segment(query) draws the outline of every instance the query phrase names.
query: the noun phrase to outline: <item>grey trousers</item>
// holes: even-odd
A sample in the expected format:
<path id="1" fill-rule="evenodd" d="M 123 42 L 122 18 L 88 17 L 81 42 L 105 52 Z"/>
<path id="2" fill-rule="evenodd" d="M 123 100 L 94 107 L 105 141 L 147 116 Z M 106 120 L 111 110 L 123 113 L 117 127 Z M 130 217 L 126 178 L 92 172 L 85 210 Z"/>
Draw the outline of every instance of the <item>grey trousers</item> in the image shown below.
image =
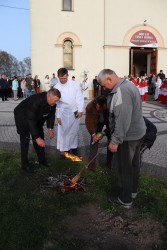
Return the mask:
<path id="1" fill-rule="evenodd" d="M 132 193 L 137 193 L 138 185 L 140 170 L 140 152 L 141 142 L 142 141 L 139 140 L 135 141 L 125 141 L 121 144 L 119 145 L 117 153 L 114 154 L 114 161 L 116 173 L 118 181 L 118 196 L 122 202 L 126 203 L 130 203 L 133 199 L 131 197 Z"/>

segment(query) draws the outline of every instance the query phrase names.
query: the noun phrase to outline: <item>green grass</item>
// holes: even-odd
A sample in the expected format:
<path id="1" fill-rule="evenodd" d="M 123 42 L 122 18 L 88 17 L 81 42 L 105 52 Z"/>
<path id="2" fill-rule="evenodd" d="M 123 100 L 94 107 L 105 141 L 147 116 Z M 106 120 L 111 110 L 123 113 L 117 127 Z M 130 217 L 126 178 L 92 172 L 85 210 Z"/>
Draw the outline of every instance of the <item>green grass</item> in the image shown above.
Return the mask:
<path id="1" fill-rule="evenodd" d="M 58 160 L 53 157 L 50 160 L 51 164 L 51 168 L 47 169 L 38 167 L 38 174 L 29 174 L 25 173 L 20 170 L 20 160 L 18 152 L 0 151 L 0 239 L 0 249 L 5 250 L 40 250 L 44 249 L 44 244 L 50 240 L 56 244 L 48 249 L 62 250 L 63 249 L 78 249 L 82 250 L 85 243 L 79 240 L 69 241 L 63 236 L 54 242 L 54 238 L 56 225 L 61 225 L 62 221 L 66 216 L 76 214 L 78 208 L 89 203 L 94 203 L 106 210 L 115 211 L 116 208 L 107 203 L 107 195 L 112 192 L 114 195 L 115 189 L 115 178 L 109 172 L 109 171 L 99 167 L 96 172 L 87 172 L 84 174 L 87 178 L 87 183 L 86 192 L 73 192 L 62 195 L 58 191 L 49 189 L 41 189 L 40 185 L 49 172 L 54 176 L 61 173 L 66 175 L 69 171 L 75 174 L 84 166 L 84 162 L 80 163 L 74 163 L 68 160 Z M 141 219 L 151 215 L 164 225 L 167 226 L 167 180 L 153 177 L 146 175 L 142 175 L 140 179 L 140 192 L 135 204 L 139 208 Z M 164 238 L 164 249 L 167 249 L 167 239 Z M 35 161 L 35 156 L 32 155 L 30 160 Z"/>

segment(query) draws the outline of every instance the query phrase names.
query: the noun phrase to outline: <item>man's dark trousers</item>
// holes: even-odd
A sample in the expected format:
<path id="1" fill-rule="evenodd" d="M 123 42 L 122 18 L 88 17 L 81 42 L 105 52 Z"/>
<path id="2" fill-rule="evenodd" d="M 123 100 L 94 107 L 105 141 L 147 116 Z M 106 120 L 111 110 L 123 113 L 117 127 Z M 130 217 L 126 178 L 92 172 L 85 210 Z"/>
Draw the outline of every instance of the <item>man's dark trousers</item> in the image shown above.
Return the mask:
<path id="1" fill-rule="evenodd" d="M 137 193 L 138 185 L 140 170 L 140 152 L 141 142 L 140 140 L 137 140 L 133 141 L 125 141 L 121 144 L 119 145 L 117 153 L 114 154 L 114 162 L 118 180 L 118 196 L 122 202 L 127 203 L 128 203 L 132 202 L 132 193 Z"/>
<path id="2" fill-rule="evenodd" d="M 26 167 L 29 163 L 28 158 L 28 154 L 30 139 L 31 139 L 29 131 L 25 131 L 25 132 L 20 134 L 20 138 L 21 154 L 21 166 L 22 168 Z M 36 143 L 34 138 L 32 138 L 33 142 L 33 145 L 35 150 L 38 157 L 39 164 L 40 163 L 44 163 L 44 165 L 47 161 L 45 155 L 45 149 L 42 147 L 38 146 L 38 144 Z M 40 128 L 40 136 L 43 140 L 44 139 L 44 135 L 43 128 Z"/>
<path id="3" fill-rule="evenodd" d="M 1 89 L 1 93 L 2 101 L 6 101 L 8 96 L 8 89 Z"/>

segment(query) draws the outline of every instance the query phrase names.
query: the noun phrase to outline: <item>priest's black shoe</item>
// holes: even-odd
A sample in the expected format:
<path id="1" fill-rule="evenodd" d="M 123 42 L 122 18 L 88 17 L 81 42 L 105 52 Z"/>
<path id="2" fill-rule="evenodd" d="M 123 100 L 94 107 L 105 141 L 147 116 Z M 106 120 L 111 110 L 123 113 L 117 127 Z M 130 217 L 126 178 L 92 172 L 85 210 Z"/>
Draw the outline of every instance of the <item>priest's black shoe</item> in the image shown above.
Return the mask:
<path id="1" fill-rule="evenodd" d="M 72 154 L 76 155 L 77 157 L 78 155 L 78 149 L 76 147 L 75 149 L 71 149 Z"/>

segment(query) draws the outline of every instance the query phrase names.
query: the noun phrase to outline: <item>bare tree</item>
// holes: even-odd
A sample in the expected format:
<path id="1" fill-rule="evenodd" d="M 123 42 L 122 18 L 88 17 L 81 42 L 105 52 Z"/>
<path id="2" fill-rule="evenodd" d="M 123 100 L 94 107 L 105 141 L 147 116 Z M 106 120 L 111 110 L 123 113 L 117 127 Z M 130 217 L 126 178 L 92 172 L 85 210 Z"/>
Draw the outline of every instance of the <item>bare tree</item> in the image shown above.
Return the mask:
<path id="1" fill-rule="evenodd" d="M 27 57 L 23 59 L 23 63 L 25 68 L 26 75 L 27 74 L 31 73 L 31 58 L 29 57 Z"/>
<path id="2" fill-rule="evenodd" d="M 15 75 L 20 76 L 18 75 L 25 76 L 27 74 L 31 73 L 31 58 L 29 57 L 24 58 L 23 61 L 18 61 L 15 57 L 8 53 L 4 51 L 0 51 L 0 74 L 4 73 L 8 75 L 9 76 L 13 76 Z"/>
<path id="3" fill-rule="evenodd" d="M 19 62 L 20 70 L 20 74 L 21 76 L 25 76 L 26 74 L 26 69 L 25 65 L 23 61 L 21 61 Z"/>
<path id="4" fill-rule="evenodd" d="M 20 71 L 19 62 L 15 57 L 8 53 L 4 51 L 0 51 L 0 73 L 4 73 L 8 75 L 18 75 Z"/>

